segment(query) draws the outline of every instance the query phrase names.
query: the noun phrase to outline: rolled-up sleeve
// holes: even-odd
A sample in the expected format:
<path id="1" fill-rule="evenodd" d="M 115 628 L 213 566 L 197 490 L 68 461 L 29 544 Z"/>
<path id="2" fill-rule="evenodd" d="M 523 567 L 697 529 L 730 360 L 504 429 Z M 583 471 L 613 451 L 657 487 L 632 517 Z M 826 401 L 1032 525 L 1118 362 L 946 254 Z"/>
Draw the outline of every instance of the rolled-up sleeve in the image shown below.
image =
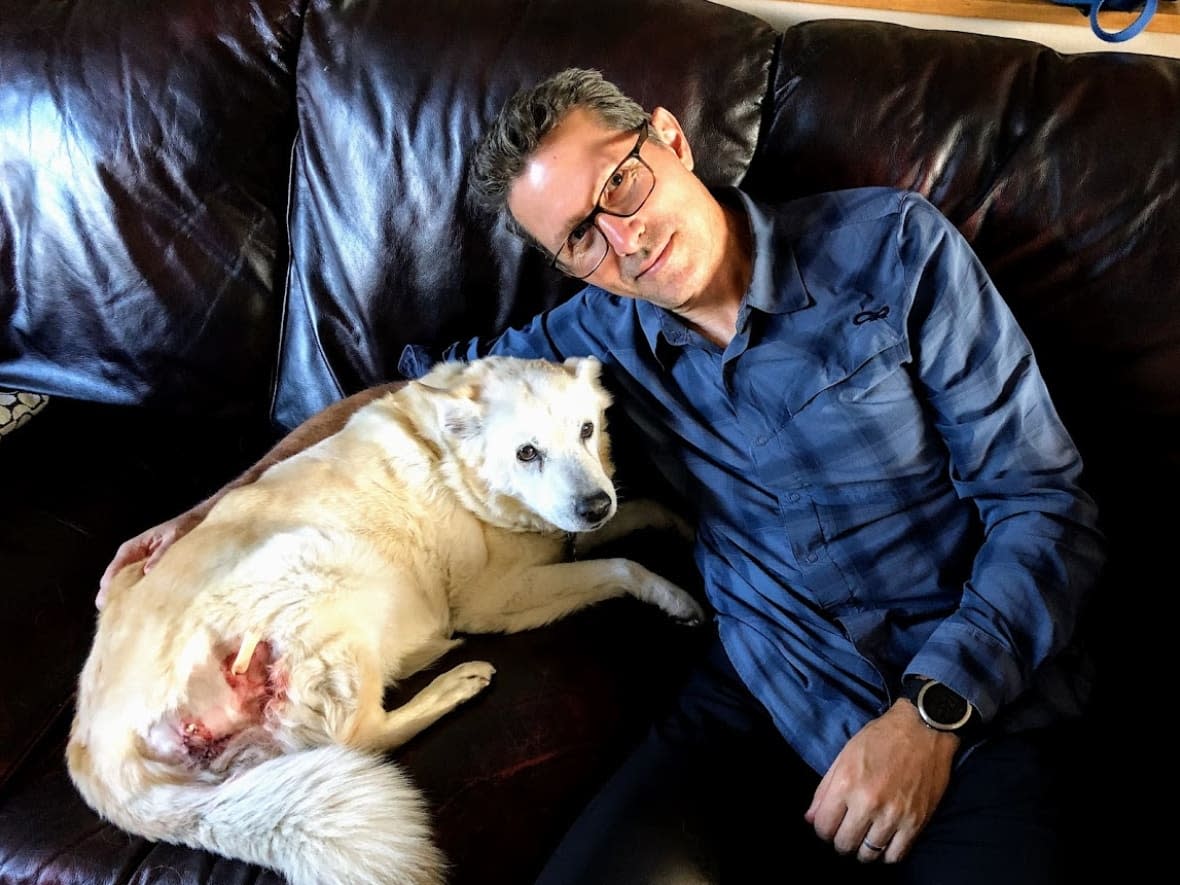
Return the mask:
<path id="1" fill-rule="evenodd" d="M 952 481 L 959 496 L 976 504 L 985 533 L 958 610 L 937 627 L 907 667 L 907 673 L 938 678 L 973 701 L 986 721 L 1029 687 L 1038 667 L 1061 651 L 1072 639 L 1079 613 L 1104 564 L 1105 548 L 1094 503 L 1079 484 L 1082 459 L 1055 409 L 1027 339 L 979 261 L 957 230 L 927 203 L 916 197 L 909 199 L 898 238 L 904 266 L 915 269 L 909 288 L 908 330 L 916 374 L 951 458 Z"/>

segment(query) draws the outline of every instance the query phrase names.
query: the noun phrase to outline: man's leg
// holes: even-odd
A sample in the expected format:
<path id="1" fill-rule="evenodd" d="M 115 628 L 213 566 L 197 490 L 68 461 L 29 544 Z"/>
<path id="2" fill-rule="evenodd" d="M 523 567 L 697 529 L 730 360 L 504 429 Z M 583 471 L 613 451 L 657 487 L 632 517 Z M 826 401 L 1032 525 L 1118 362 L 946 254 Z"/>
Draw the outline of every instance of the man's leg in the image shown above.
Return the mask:
<path id="1" fill-rule="evenodd" d="M 674 704 L 574 823 L 541 873 L 536 885 L 737 885 L 821 881 L 829 885 L 1057 885 L 1068 823 L 1061 810 L 1061 778 L 1071 767 L 1067 728 L 997 738 L 979 747 L 955 772 L 946 795 L 908 857 L 901 864 L 861 863 L 852 856 L 841 856 L 802 819 L 820 779 L 785 743 L 758 702 L 748 693 L 716 639 L 705 659 L 690 676 Z"/>
<path id="2" fill-rule="evenodd" d="M 732 669 L 718 640 L 714 640 L 704 661 L 693 671 L 672 707 L 581 814 L 539 876 L 538 885 L 693 885 L 723 882 L 732 885 L 794 880 L 811 855 L 829 864 L 836 855 L 802 819 L 819 777 L 798 759 Z"/>
<path id="3" fill-rule="evenodd" d="M 1054 885 L 1072 880 L 1064 866 L 1072 861 L 1066 848 L 1072 826 L 1066 803 L 1066 780 L 1075 759 L 1075 736 L 1068 725 L 1013 735 L 999 736 L 981 745 L 956 769 L 947 792 L 932 819 L 905 860 L 897 866 L 898 881 L 907 885 L 932 885 L 949 881 L 960 885 Z"/>

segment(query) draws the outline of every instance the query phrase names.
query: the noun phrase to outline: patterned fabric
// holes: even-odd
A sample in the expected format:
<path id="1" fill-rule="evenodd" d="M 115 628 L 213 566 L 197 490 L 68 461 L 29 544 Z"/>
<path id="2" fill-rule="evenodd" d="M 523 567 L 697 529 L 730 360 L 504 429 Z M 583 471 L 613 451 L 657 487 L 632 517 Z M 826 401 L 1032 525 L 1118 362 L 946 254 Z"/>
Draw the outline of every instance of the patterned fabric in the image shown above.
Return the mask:
<path id="1" fill-rule="evenodd" d="M 46 395 L 17 391 L 0 391 L 0 439 L 23 425 L 47 405 L 49 399 Z"/>
<path id="2" fill-rule="evenodd" d="M 551 358 L 596 354 L 607 365 L 617 400 L 642 433 L 658 467 L 699 513 L 696 557 L 730 659 L 793 746 L 818 773 L 826 770 L 847 739 L 897 698 L 903 673 L 940 678 L 976 705 L 985 721 L 1013 730 L 1077 712 L 1082 689 L 1058 660 L 1104 557 L 1093 502 L 1077 485 L 1081 459 L 1054 409 L 1026 338 L 970 247 L 949 222 L 919 195 L 877 188 L 830 193 L 769 209 L 734 191 L 722 197 L 742 204 L 750 219 L 754 245 L 753 280 L 740 308 L 736 336 L 723 351 L 656 306 L 589 288 L 516 332 L 451 348 L 441 355 L 468 359 L 487 352 Z M 410 347 L 403 357 L 403 373 L 416 378 L 431 355 Z"/>

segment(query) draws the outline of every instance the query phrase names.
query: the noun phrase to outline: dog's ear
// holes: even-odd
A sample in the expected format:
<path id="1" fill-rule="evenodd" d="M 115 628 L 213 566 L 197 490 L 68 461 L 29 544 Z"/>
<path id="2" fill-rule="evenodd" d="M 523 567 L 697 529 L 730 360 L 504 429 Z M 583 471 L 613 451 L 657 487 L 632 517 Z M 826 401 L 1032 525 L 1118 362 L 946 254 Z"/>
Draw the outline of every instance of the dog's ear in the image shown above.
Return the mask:
<path id="1" fill-rule="evenodd" d="M 464 383 L 453 388 L 442 404 L 442 425 L 447 432 L 460 439 L 471 439 L 477 437 L 482 431 L 481 387 L 474 383 Z"/>
<path id="2" fill-rule="evenodd" d="M 439 425 L 446 433 L 461 439 L 472 439 L 481 432 L 482 424 L 481 388 L 477 383 L 461 382 L 446 388 L 429 386 L 419 382 L 420 387 L 433 407 L 437 416 Z"/>
<path id="3" fill-rule="evenodd" d="M 447 407 L 443 416 L 443 428 L 453 436 L 460 439 L 473 439 L 480 434 L 482 426 L 481 418 L 477 413 L 466 411 L 460 408 Z"/>
<path id="4" fill-rule="evenodd" d="M 565 359 L 563 366 L 570 374 L 579 379 L 586 379 L 592 382 L 598 381 L 601 375 L 601 362 L 591 355 L 586 357 L 573 357 Z"/>

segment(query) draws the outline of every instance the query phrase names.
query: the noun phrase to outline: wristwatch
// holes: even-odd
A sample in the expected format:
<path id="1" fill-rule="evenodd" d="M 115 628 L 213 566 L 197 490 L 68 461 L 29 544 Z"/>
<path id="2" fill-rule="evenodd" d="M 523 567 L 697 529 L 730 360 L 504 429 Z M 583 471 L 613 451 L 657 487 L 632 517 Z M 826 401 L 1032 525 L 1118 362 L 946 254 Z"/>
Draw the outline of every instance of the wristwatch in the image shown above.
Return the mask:
<path id="1" fill-rule="evenodd" d="M 935 730 L 955 733 L 965 740 L 977 730 L 980 720 L 977 710 L 971 703 L 941 681 L 911 676 L 903 681 L 904 696 L 914 704 L 923 722 L 929 727 Z"/>

